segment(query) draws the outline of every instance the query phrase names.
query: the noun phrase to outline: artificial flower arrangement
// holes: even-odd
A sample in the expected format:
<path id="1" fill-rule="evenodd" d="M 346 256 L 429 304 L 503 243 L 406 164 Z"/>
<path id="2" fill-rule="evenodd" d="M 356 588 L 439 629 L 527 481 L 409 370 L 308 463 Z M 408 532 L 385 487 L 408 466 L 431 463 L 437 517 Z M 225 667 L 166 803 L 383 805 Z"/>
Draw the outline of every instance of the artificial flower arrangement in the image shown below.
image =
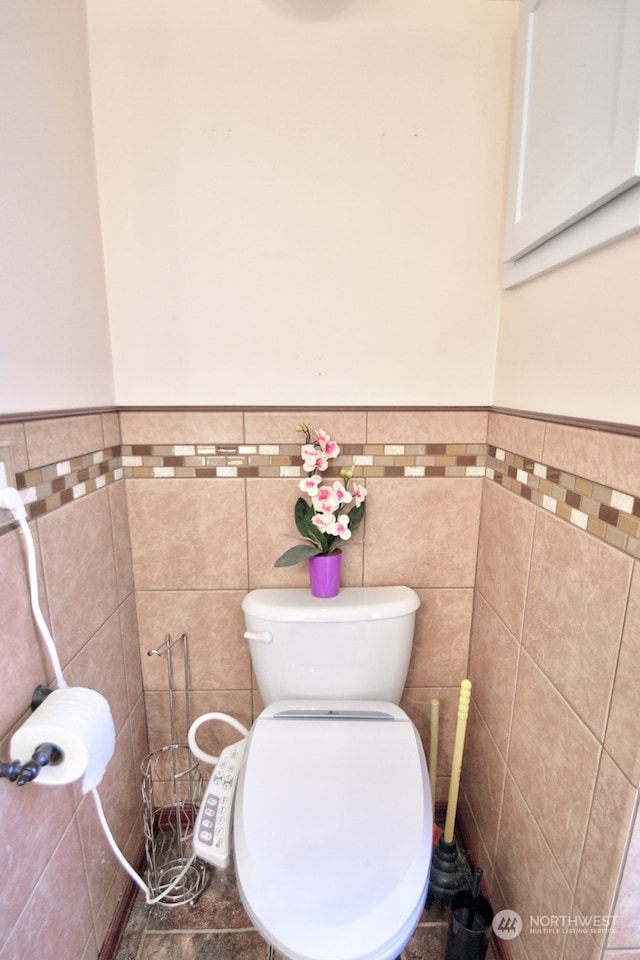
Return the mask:
<path id="1" fill-rule="evenodd" d="M 305 434 L 305 442 L 301 449 L 304 471 L 309 475 L 299 482 L 299 489 L 309 497 L 310 503 L 303 497 L 298 498 L 294 510 L 295 523 L 299 533 L 309 542 L 289 548 L 275 563 L 276 567 L 290 566 L 315 556 L 326 556 L 338 553 L 343 542 L 349 540 L 364 518 L 367 489 L 353 480 L 353 470 L 347 469 L 340 470 L 340 479 L 332 483 L 324 483 L 320 473 L 328 468 L 330 460 L 335 459 L 341 453 L 338 444 L 322 429 L 315 430 L 314 440 L 309 425 L 306 421 L 297 425 L 296 430 Z"/>

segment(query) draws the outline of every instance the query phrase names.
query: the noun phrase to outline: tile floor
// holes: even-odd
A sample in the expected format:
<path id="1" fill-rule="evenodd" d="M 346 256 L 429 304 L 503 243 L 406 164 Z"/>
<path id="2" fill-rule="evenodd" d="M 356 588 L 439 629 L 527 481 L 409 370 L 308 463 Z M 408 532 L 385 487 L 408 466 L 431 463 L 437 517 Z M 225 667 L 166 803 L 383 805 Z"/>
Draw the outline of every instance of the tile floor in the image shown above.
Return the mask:
<path id="1" fill-rule="evenodd" d="M 253 927 L 243 908 L 236 886 L 232 865 L 227 871 L 214 871 L 208 887 L 196 903 L 189 906 L 165 907 L 158 905 L 148 907 L 140 893 L 132 910 L 116 954 L 116 960 L 220 960 L 268 960 L 268 948 L 266 943 Z M 425 910 L 413 936 L 403 952 L 402 960 L 444 960 L 448 918 L 447 911 L 437 902 L 429 911 Z M 493 957 L 490 947 L 486 960 Z"/>

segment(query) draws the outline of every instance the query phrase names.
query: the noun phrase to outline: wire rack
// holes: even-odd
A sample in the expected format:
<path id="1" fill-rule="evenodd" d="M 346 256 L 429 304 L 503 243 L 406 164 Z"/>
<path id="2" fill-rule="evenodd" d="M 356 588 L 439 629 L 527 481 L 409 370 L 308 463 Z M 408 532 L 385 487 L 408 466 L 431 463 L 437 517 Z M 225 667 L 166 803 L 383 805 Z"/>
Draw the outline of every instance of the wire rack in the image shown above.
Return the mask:
<path id="1" fill-rule="evenodd" d="M 188 746 L 178 742 L 174 695 L 174 673 L 172 651 L 177 644 L 182 643 L 186 728 L 190 728 L 188 640 L 185 632 L 173 641 L 168 633 L 164 643 L 157 649 L 148 651 L 148 656 L 166 656 L 171 744 L 158 748 L 147 755 L 141 764 L 147 883 L 154 897 L 164 893 L 183 870 L 185 876 L 162 898 L 163 905 L 178 906 L 194 902 L 206 888 L 210 878 L 210 868 L 202 861 L 195 858 L 187 868 L 193 854 L 192 843 L 193 831 L 205 784 L 198 762 L 194 758 Z"/>

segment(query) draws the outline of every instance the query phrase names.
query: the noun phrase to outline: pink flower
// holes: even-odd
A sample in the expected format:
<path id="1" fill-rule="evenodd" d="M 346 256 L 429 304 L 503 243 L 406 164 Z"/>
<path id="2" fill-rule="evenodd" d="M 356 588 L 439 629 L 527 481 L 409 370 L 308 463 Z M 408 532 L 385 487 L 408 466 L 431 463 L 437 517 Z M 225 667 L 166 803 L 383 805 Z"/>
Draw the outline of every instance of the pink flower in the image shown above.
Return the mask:
<path id="1" fill-rule="evenodd" d="M 326 455 L 313 444 L 306 444 L 302 446 L 303 469 L 308 473 L 318 470 L 323 471 L 327 469 L 328 465 L 328 459 Z"/>
<path id="2" fill-rule="evenodd" d="M 312 499 L 317 497 L 318 489 L 321 483 L 321 477 L 316 474 L 307 477 L 300 481 L 299 488 L 302 492 L 306 494 Z"/>
<path id="3" fill-rule="evenodd" d="M 314 509 L 324 513 L 333 513 L 338 506 L 340 502 L 333 489 L 327 486 L 320 486 L 317 491 L 316 495 L 312 501 Z"/>
<path id="4" fill-rule="evenodd" d="M 315 514 L 311 519 L 311 523 L 320 530 L 320 532 L 325 533 L 330 532 L 330 529 L 335 522 L 335 516 L 331 513 L 320 512 Z"/>
<path id="5" fill-rule="evenodd" d="M 345 505 L 351 502 L 353 498 L 350 492 L 346 488 L 340 480 L 333 483 L 333 491 L 338 504 Z"/>
<path id="6" fill-rule="evenodd" d="M 340 452 L 339 446 L 336 442 L 331 440 L 330 436 L 324 430 L 320 429 L 316 431 L 316 438 L 324 454 L 327 458 L 332 459 L 338 456 Z"/>
<path id="7" fill-rule="evenodd" d="M 349 518 L 348 514 L 345 514 L 335 519 L 335 522 L 328 527 L 328 531 L 330 535 L 339 537 L 343 540 L 347 540 L 350 539 L 352 534 L 349 528 Z"/>
<path id="8" fill-rule="evenodd" d="M 366 488 L 354 481 L 353 490 L 353 497 L 355 502 L 355 506 L 357 507 L 366 499 L 367 492 Z"/>

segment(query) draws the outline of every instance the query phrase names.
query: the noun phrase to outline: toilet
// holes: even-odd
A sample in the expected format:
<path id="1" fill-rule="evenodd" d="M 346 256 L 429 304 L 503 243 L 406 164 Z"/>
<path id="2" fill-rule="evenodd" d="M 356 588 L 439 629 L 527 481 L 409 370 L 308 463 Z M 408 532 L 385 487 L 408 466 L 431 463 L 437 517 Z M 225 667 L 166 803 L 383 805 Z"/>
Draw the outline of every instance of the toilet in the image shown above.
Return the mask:
<path id="1" fill-rule="evenodd" d="M 394 960 L 411 937 L 422 912 L 427 893 L 432 841 L 432 808 L 428 772 L 420 736 L 406 713 L 398 706 L 408 670 L 419 598 L 409 587 L 343 588 L 337 598 L 315 599 L 306 589 L 254 590 L 242 602 L 253 667 L 265 708 L 251 729 L 236 791 L 233 821 L 236 878 L 243 904 L 258 932 L 288 960 Z"/>

